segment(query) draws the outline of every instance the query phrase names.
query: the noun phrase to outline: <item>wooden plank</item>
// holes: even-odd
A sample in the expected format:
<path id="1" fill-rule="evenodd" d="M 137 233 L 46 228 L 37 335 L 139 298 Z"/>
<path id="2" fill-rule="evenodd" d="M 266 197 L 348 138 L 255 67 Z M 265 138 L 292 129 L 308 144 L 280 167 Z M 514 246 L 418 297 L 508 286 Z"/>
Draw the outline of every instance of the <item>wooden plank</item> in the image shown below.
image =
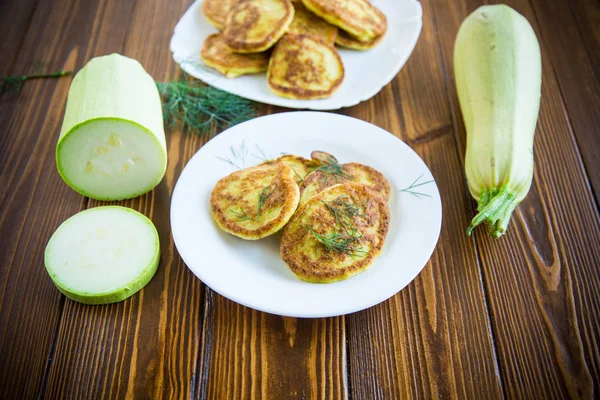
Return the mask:
<path id="1" fill-rule="evenodd" d="M 210 310 L 206 316 L 211 336 L 206 375 L 199 383 L 198 392 L 208 399 L 253 399 L 257 398 L 272 399 L 341 399 L 347 397 L 344 369 L 345 350 L 344 339 L 345 335 L 344 318 L 301 319 L 281 317 L 256 311 L 239 305 L 211 291 Z"/>
<path id="2" fill-rule="evenodd" d="M 136 209 L 151 218 L 158 230 L 161 244 L 161 259 L 157 273 L 150 283 L 139 293 L 122 303 L 99 307 L 86 307 L 70 301 L 66 301 L 64 317 L 61 321 L 54 359 L 50 367 L 46 397 L 53 398 L 161 398 L 165 396 L 184 398 L 190 395 L 197 365 L 202 325 L 202 298 L 201 283 L 185 266 L 175 250 L 170 230 L 169 216 L 170 200 L 175 182 L 185 164 L 202 144 L 200 137 L 183 136 L 178 132 L 168 132 L 167 142 L 169 161 L 165 178 L 153 191 L 139 198 L 119 203 Z M 164 80 L 174 77 L 176 68 L 167 49 L 175 24 L 190 4 L 189 0 L 177 2 L 167 0 L 159 2 L 137 2 L 136 7 L 125 11 L 122 2 L 112 1 L 108 4 L 113 18 L 105 18 L 98 29 L 108 35 L 116 25 L 129 25 L 121 52 L 140 61 L 155 79 Z M 88 208 L 106 204 L 90 199 Z"/>
<path id="3" fill-rule="evenodd" d="M 471 210 L 466 195 L 464 180 L 455 140 L 452 134 L 452 120 L 445 90 L 443 73 L 433 16 L 433 1 L 421 1 L 424 11 L 424 28 L 416 48 L 408 63 L 395 80 L 371 101 L 348 111 L 350 115 L 357 116 L 385 128 L 409 143 L 429 166 L 440 190 L 443 206 L 443 222 L 441 236 L 431 260 L 418 277 L 406 288 L 390 300 L 368 310 L 347 316 L 349 349 L 348 356 L 351 396 L 358 399 L 419 398 L 502 398 L 501 382 L 498 375 L 481 277 L 473 241 L 468 239 L 464 232 Z"/>
<path id="4" fill-rule="evenodd" d="M 548 56 L 547 43 L 542 43 L 543 79 L 541 112 L 534 149 L 536 158 L 534 184 L 528 197 L 516 212 L 508 234 L 500 240 L 489 239 L 483 229 L 477 232 L 476 237 L 489 299 L 491 319 L 505 392 L 510 398 L 560 398 L 573 397 L 594 398 L 598 393 L 600 348 L 600 332 L 597 325 L 600 315 L 600 285 L 596 269 L 600 262 L 600 222 L 595 204 L 564 108 L 559 88 Z M 440 40 L 450 96 L 462 152 L 464 148 L 465 136 L 454 85 L 452 63 L 453 42 L 460 23 L 478 5 L 465 0 L 451 4 L 439 3 L 435 13 Z M 526 16 L 541 38 L 537 22 L 527 1 L 509 0 L 507 4 Z"/>
<path id="5" fill-rule="evenodd" d="M 37 0 L 25 0 L 21 1 L 8 1 L 0 2 L 0 37 L 5 38 L 0 44 L 0 75 L 4 76 L 11 73 L 12 66 L 22 45 L 22 40 L 26 33 L 29 26 L 37 4 Z"/>
<path id="6" fill-rule="evenodd" d="M 71 79 L 30 81 L 14 99 L 3 99 L 0 165 L 0 186 L 4 188 L 0 196 L 0 232 L 3 241 L 0 256 L 0 363 L 0 398 L 16 396 L 31 398 L 37 396 L 44 384 L 43 378 L 48 367 L 48 358 L 52 356 L 53 344 L 65 299 L 54 287 L 44 268 L 43 255 L 45 244 L 59 224 L 82 208 L 86 201 L 62 182 L 55 168 L 54 150 L 70 80 Z M 14 66 L 14 71 L 25 72 L 39 60 L 52 60 L 48 68 L 73 69 L 80 67 L 79 57 L 82 40 L 95 34 L 95 24 L 81 24 L 80 20 L 94 20 L 102 9 L 102 2 L 65 1 L 59 5 L 42 2 L 37 9 Z M 96 47 L 110 47 L 112 38 L 98 39 Z M 65 35 L 56 35 L 57 25 Z"/>
<path id="7" fill-rule="evenodd" d="M 600 190 L 600 172 L 597 167 L 600 163 L 600 139 L 597 134 L 600 130 L 600 63 L 600 3 L 565 0 L 549 1 L 533 0 L 534 14 L 540 26 L 540 38 L 543 42 L 558 82 L 575 136 L 584 161 L 589 179 L 598 201 Z"/>

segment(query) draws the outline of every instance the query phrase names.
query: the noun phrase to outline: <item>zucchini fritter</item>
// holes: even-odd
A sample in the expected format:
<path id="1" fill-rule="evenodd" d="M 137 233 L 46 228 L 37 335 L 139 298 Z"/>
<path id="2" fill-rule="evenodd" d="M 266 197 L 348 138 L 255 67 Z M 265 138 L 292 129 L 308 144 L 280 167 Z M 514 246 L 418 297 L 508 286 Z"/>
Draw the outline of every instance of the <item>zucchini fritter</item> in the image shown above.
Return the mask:
<path id="1" fill-rule="evenodd" d="M 280 230 L 289 220 L 297 208 L 299 199 L 299 188 L 294 180 L 295 175 L 290 167 L 282 163 L 269 163 L 237 171 L 218 181 L 211 195 L 211 207 L 212 215 L 219 227 L 225 231 L 241 238 L 249 240 L 257 240 L 273 234 Z"/>
<path id="2" fill-rule="evenodd" d="M 330 23 L 337 26 L 351 34 L 354 37 L 362 41 L 370 41 L 383 34 L 387 28 L 387 20 L 384 14 L 367 0 L 303 0 L 304 5 L 311 11 L 324 19 Z"/>
<path id="3" fill-rule="evenodd" d="M 236 4 L 229 13 L 224 26 L 223 37 L 228 46 L 238 53 L 253 53 L 262 52 L 273 46 L 287 30 L 294 17 L 294 8 L 289 0 L 244 0 Z"/>
<path id="4" fill-rule="evenodd" d="M 304 34 L 313 35 L 321 39 L 327 43 L 333 45 L 339 29 L 336 26 L 332 25 L 307 9 L 300 0 L 293 2 L 295 13 L 294 18 L 287 32 L 287 33 L 298 34 Z"/>
<path id="5" fill-rule="evenodd" d="M 340 87 L 344 77 L 344 67 L 337 51 L 334 47 L 311 35 L 285 34 L 276 46 L 271 57 L 267 75 L 269 87 L 277 94 L 287 98 L 300 99 L 316 99 L 329 97 Z"/>
<path id="6" fill-rule="evenodd" d="M 241 0 L 205 0 L 203 4 L 203 11 L 206 18 L 212 25 L 221 30 L 224 26 L 227 16 L 231 10 L 233 6 L 237 4 Z"/>
<path id="7" fill-rule="evenodd" d="M 379 44 L 382 40 L 385 34 L 379 35 L 374 39 L 367 41 L 362 41 L 355 38 L 346 32 L 341 29 L 335 39 L 335 44 L 342 47 L 354 50 L 363 51 L 373 48 Z"/>
<path id="8" fill-rule="evenodd" d="M 390 186 L 388 181 L 380 172 L 373 168 L 359 163 L 352 163 L 342 164 L 323 164 L 310 173 L 300 184 L 300 204 L 304 203 L 328 187 L 347 182 L 357 182 L 378 193 L 387 202 L 390 196 Z"/>
<path id="9" fill-rule="evenodd" d="M 242 54 L 235 53 L 231 48 L 229 48 L 223 39 L 221 34 L 213 34 L 208 36 L 205 40 L 201 54 L 202 59 L 205 64 L 223 74 L 229 78 L 234 78 L 243 75 L 263 72 L 267 70 L 269 59 L 268 53 Z"/>
<path id="10" fill-rule="evenodd" d="M 283 260 L 295 275 L 302 280 L 317 283 L 329 283 L 346 279 L 367 269 L 382 250 L 388 230 L 390 218 L 388 205 L 378 194 L 363 185 L 355 183 L 346 183 L 328 188 L 312 198 L 300 207 L 283 231 L 280 248 L 280 253 Z"/>

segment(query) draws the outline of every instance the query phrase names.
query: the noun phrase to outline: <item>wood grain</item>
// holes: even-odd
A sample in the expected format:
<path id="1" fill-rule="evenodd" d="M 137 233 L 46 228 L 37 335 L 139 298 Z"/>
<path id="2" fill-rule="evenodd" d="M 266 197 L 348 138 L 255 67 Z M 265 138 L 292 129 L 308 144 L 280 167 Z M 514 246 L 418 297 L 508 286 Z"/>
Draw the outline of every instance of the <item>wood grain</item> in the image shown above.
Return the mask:
<path id="1" fill-rule="evenodd" d="M 447 2 L 423 0 L 424 24 L 417 48 L 398 77 L 374 99 L 341 112 L 372 122 L 405 140 L 425 160 L 435 176 L 442 196 L 444 220 L 439 245 L 421 275 L 402 292 L 376 307 L 344 317 L 321 319 L 283 318 L 251 310 L 205 289 L 185 266 L 174 248 L 169 225 L 169 204 L 173 187 L 184 165 L 205 142 L 201 138 L 170 132 L 167 138 L 169 164 L 165 178 L 156 189 L 140 198 L 121 203 L 149 215 L 159 230 L 162 254 L 158 274 L 142 292 L 119 304 L 91 307 L 66 300 L 54 287 L 43 266 L 44 246 L 57 226 L 79 210 L 104 204 L 79 196 L 62 182 L 55 169 L 54 151 L 71 78 L 28 82 L 20 93 L 4 93 L 0 99 L 0 188 L 0 310 L 0 398 L 283 398 L 357 399 L 426 398 L 598 398 L 600 377 L 600 287 L 597 267 L 600 263 L 600 220 L 597 203 L 600 184 L 598 142 L 600 91 L 600 4 L 588 0 L 505 0 L 532 21 L 543 50 L 543 99 L 535 147 L 536 169 L 531 193 L 516 212 L 507 236 L 494 242 L 479 231 L 471 240 L 463 232 L 475 210 L 465 184 L 462 164 L 466 139 L 453 81 L 452 46 L 459 25 L 483 0 Z M 137 58 L 158 81 L 173 78 L 177 69 L 167 48 L 174 25 L 193 0 L 168 1 L 64 0 L 57 1 L 0 1 L 0 73 L 27 74 L 41 61 L 47 70 L 78 69 L 94 56 L 117 52 Z M 264 113 L 288 111 L 265 105 Z"/>
<path id="2" fill-rule="evenodd" d="M 29 81 L 22 91 L 2 105 L 0 169 L 0 187 L 11 189 L 0 192 L 0 232 L 2 239 L 0 258 L 0 392 L 0 398 L 31 398 L 37 396 L 43 385 L 65 298 L 55 289 L 44 268 L 43 257 L 45 245 L 58 225 L 83 207 L 84 200 L 64 184 L 56 172 L 54 150 L 70 79 Z M 42 2 L 36 10 L 14 65 L 13 71 L 26 72 L 39 60 L 52 61 L 48 68 L 71 69 L 76 68 L 78 56 L 77 47 L 82 38 L 91 35 L 92 25 L 77 25 L 76 17 L 94 20 L 96 5 L 80 8 L 65 3 L 74 13 L 54 12 L 53 4 Z M 67 36 L 59 40 L 56 36 L 56 26 L 61 26 Z"/>
<path id="3" fill-rule="evenodd" d="M 22 46 L 23 40 L 29 26 L 38 0 L 25 0 L 18 2 L 0 2 L 0 37 L 5 38 L 0 44 L 0 74 L 3 76 L 11 73 L 13 64 Z"/>
<path id="4" fill-rule="evenodd" d="M 381 126 L 410 143 L 415 151 L 425 160 L 436 180 L 442 198 L 444 218 L 440 240 L 430 262 L 421 273 L 408 287 L 388 301 L 365 311 L 347 316 L 348 326 L 348 365 L 352 397 L 357 399 L 424 398 L 501 398 L 502 393 L 487 314 L 485 296 L 473 241 L 468 239 L 464 232 L 471 210 L 466 195 L 461 165 L 452 129 L 452 119 L 444 84 L 444 78 L 433 18 L 433 1 L 422 1 L 424 24 L 422 35 L 410 60 L 394 81 L 372 100 L 345 112 Z"/>
<path id="5" fill-rule="evenodd" d="M 600 70 L 600 2 L 558 0 L 550 2 L 539 0 L 533 0 L 533 16 L 540 27 L 538 31 L 556 77 L 568 116 L 580 149 L 589 179 L 598 202 L 600 191 L 600 172 L 597 167 L 600 163 L 600 139 L 598 135 L 600 129 Z"/>
<path id="6" fill-rule="evenodd" d="M 344 341 L 345 333 L 344 318 L 302 319 L 281 317 L 256 311 L 239 305 L 211 291 L 209 302 L 212 306 L 206 317 L 207 329 L 211 336 L 204 378 L 199 381 L 198 393 L 203 394 L 202 398 L 215 399 L 341 399 L 347 397 L 344 375 L 345 345 Z"/>
<path id="7" fill-rule="evenodd" d="M 63 318 L 60 325 L 55 355 L 49 371 L 46 398 L 160 398 L 164 397 L 183 398 L 190 396 L 200 343 L 202 296 L 201 283 L 185 266 L 175 251 L 169 224 L 169 202 L 175 182 L 185 164 L 203 142 L 197 137 L 183 136 L 178 132 L 170 132 L 167 140 L 169 163 L 165 178 L 153 191 L 138 198 L 119 203 L 140 211 L 152 220 L 158 229 L 161 245 L 161 258 L 158 271 L 150 283 L 140 292 L 122 303 L 98 307 L 90 307 L 67 301 Z M 118 25 L 129 24 L 126 35 L 120 38 L 122 54 L 138 59 L 149 73 L 160 81 L 174 76 L 175 68 L 166 49 L 176 22 L 190 5 L 190 1 L 139 2 L 130 4 L 131 11 L 125 12 L 122 3 L 113 1 L 105 5 L 106 18 L 98 20 L 98 30 L 109 35 Z M 88 208 L 107 204 L 90 199 Z"/>
<path id="8" fill-rule="evenodd" d="M 535 145 L 536 167 L 533 187 L 529 195 L 516 212 L 508 234 L 500 240 L 489 239 L 483 231 L 477 231 L 476 238 L 490 304 L 491 319 L 505 392 L 509 397 L 528 398 L 593 398 L 598 393 L 600 340 L 598 328 L 600 289 L 596 281 L 591 278 L 600 262 L 600 223 L 592 195 L 563 104 L 546 46 L 542 43 L 543 71 L 542 104 Z M 453 41 L 460 23 L 478 4 L 471 1 L 462 1 L 452 5 L 440 3 L 435 12 L 440 40 L 453 112 L 461 151 L 464 147 L 465 136 L 455 91 L 451 61 Z M 527 0 L 505 2 L 527 17 L 540 37 L 537 22 Z"/>

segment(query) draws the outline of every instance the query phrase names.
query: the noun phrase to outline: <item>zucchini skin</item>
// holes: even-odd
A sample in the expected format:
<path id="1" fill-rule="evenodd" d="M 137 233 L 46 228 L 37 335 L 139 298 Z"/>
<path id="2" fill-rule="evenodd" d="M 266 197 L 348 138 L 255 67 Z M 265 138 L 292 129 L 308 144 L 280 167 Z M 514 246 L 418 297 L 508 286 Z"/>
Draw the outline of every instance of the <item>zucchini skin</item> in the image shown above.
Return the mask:
<path id="1" fill-rule="evenodd" d="M 499 237 L 505 233 L 514 208 L 526 197 L 531 185 L 534 167 L 533 152 L 533 141 L 540 107 L 542 69 L 540 47 L 535 34 L 527 19 L 511 8 L 504 5 L 481 6 L 467 17 L 459 29 L 454 48 L 454 68 L 457 91 L 467 135 L 465 169 L 470 193 L 478 202 L 478 213 L 473 219 L 467 231 L 469 235 L 476 226 L 484 222 L 489 226 L 492 237 Z"/>

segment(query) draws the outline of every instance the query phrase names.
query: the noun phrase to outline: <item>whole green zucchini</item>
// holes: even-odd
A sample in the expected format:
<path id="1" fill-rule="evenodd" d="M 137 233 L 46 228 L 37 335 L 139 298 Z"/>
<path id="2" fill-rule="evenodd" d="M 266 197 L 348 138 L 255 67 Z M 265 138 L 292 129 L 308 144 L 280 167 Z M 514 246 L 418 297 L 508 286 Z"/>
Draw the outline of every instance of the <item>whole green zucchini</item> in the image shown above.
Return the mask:
<path id="1" fill-rule="evenodd" d="M 478 213 L 473 219 L 467 231 L 469 235 L 475 227 L 484 222 L 489 226 L 490 235 L 497 238 L 505 233 L 511 216 L 515 208 L 526 196 L 531 185 L 533 174 L 533 140 L 539 112 L 541 88 L 541 57 L 539 44 L 532 28 L 527 19 L 508 6 L 503 5 L 482 6 L 465 19 L 459 30 L 454 47 L 454 67 L 457 90 L 467 134 L 465 169 L 471 195 L 478 201 Z"/>

